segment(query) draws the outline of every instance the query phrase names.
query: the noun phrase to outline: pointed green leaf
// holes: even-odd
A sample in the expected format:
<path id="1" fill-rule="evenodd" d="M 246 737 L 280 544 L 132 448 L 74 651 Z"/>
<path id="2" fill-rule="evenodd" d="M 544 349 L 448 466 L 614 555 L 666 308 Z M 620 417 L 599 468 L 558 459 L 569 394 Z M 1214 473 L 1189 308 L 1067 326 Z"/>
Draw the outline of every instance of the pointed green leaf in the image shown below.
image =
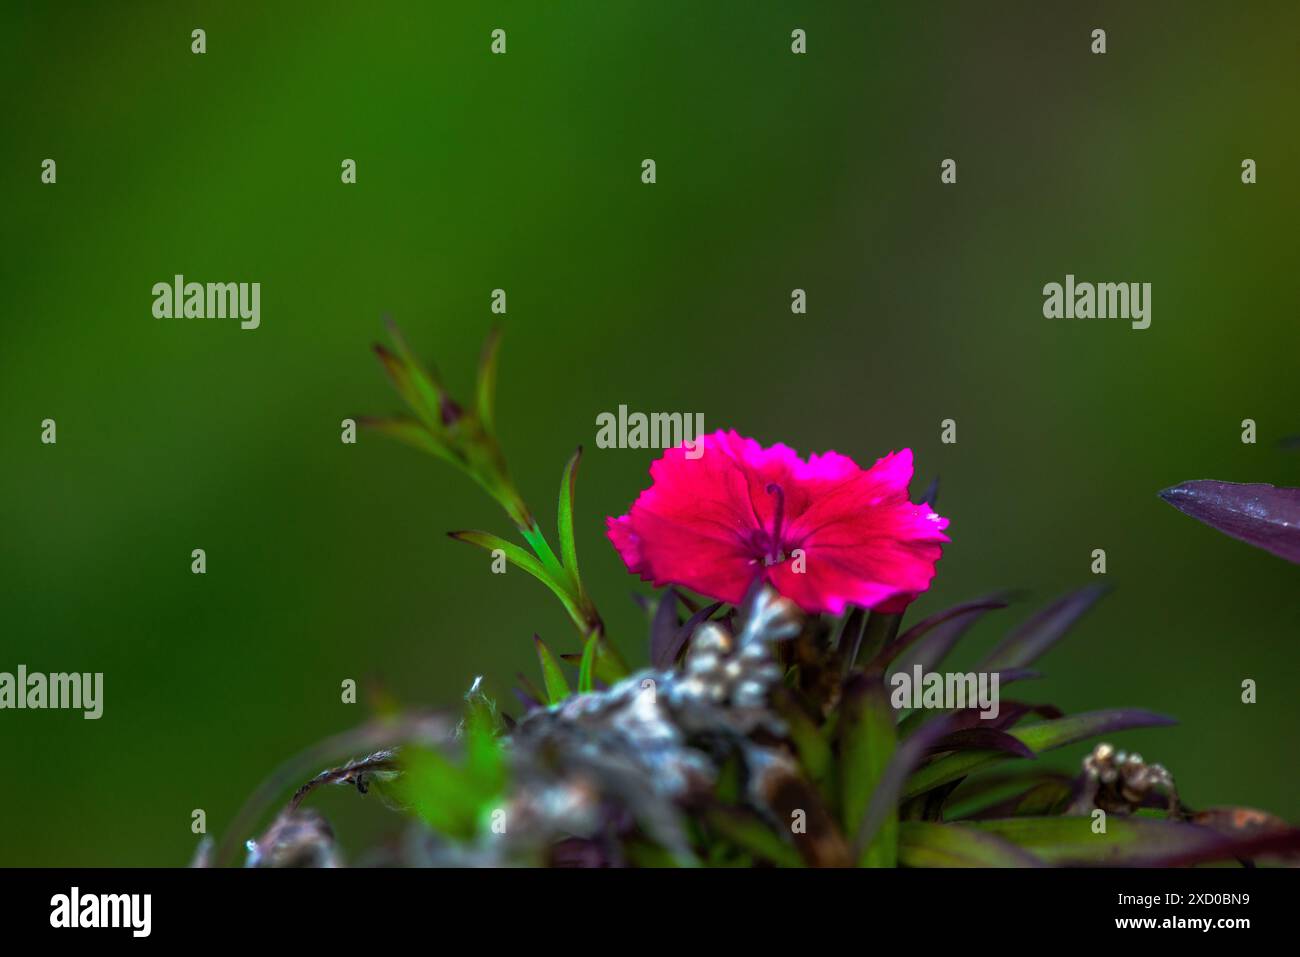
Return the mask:
<path id="1" fill-rule="evenodd" d="M 577 471 L 582 455 L 582 449 L 580 445 L 566 465 L 564 470 L 559 494 L 558 513 L 558 532 L 562 563 L 580 596 L 582 591 L 578 569 L 574 525 L 575 484 Z"/>
<path id="2" fill-rule="evenodd" d="M 426 412 L 434 422 L 440 425 L 442 421 L 442 411 L 445 393 L 435 373 L 430 373 L 418 359 L 408 345 L 398 326 L 390 318 L 386 318 L 386 325 L 396 348 L 398 356 L 405 367 L 408 387 L 416 397 L 412 405 L 423 413 Z M 386 367 L 390 364 L 385 362 Z"/>
<path id="3" fill-rule="evenodd" d="M 571 690 L 558 658 L 536 634 L 534 638 L 542 670 L 544 683 L 549 705 L 554 705 L 568 698 L 571 694 Z"/>
<path id="4" fill-rule="evenodd" d="M 408 416 L 393 416 L 391 417 L 361 417 L 356 421 L 363 427 L 390 437 L 456 465 L 462 464 L 421 422 Z"/>
<path id="5" fill-rule="evenodd" d="M 568 587 L 569 577 L 566 571 L 550 546 L 539 526 L 535 522 L 529 527 L 520 529 L 521 533 L 532 548 L 543 565 L 548 571 L 556 582 L 564 582 Z"/>
<path id="6" fill-rule="evenodd" d="M 627 677 L 630 672 L 627 666 L 606 638 L 602 637 L 598 642 L 592 671 L 594 679 L 612 685 Z M 582 654 L 566 654 L 558 656 L 566 663 L 576 666 L 581 664 Z"/>
<path id="7" fill-rule="evenodd" d="M 586 640 L 579 668 L 578 691 L 582 695 L 594 691 L 593 668 L 600 640 L 598 633 L 592 633 Z"/>
<path id="8" fill-rule="evenodd" d="M 881 674 L 858 674 L 846 686 L 840 708 L 839 749 L 842 790 L 842 817 L 845 834 L 854 834 L 867 812 L 871 797 L 886 769 L 896 746 L 895 724 Z M 863 849 L 857 863 L 861 866 L 895 866 L 898 821 L 896 804 L 888 809 L 872 841 Z"/>
<path id="9" fill-rule="evenodd" d="M 816 784 L 825 779 L 833 761 L 832 749 L 823 730 L 818 727 L 788 691 L 783 689 L 780 693 L 779 703 L 780 713 L 787 726 L 789 736 L 794 745 L 801 765 L 807 777 Z"/>
<path id="10" fill-rule="evenodd" d="M 798 868 L 804 865 L 798 852 L 754 815 L 740 808 L 715 808 L 708 813 L 707 818 L 710 827 L 736 846 L 781 867 Z"/>
<path id="11" fill-rule="evenodd" d="M 582 624 L 585 620 L 581 610 L 570 594 L 565 583 L 556 580 L 555 576 L 535 557 L 520 547 L 490 533 L 472 530 L 447 533 L 451 538 L 477 545 L 490 552 L 499 549 L 503 552 L 508 562 L 522 569 L 542 582 L 559 598 L 574 621 Z"/>

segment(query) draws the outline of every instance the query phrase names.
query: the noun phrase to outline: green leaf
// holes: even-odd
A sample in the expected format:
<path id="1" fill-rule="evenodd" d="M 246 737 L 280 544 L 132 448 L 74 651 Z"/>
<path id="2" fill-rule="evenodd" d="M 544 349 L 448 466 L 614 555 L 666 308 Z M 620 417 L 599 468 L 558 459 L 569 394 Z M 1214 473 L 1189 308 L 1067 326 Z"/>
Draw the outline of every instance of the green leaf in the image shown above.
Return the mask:
<path id="1" fill-rule="evenodd" d="M 1235 841 L 1213 830 L 1180 822 L 1151 818 L 1110 815 L 1105 819 L 1105 833 L 1094 833 L 1094 819 L 1090 816 L 1020 817 L 977 821 L 955 826 L 1000 838 L 1031 853 L 1051 864 L 1072 865 L 1160 865 L 1174 859 L 1181 864 L 1231 859 Z"/>
<path id="2" fill-rule="evenodd" d="M 976 831 L 963 826 L 919 821 L 903 821 L 899 829 L 898 863 L 906 867 L 1042 867 L 1043 862 L 1029 853 L 995 834 Z"/>
<path id="3" fill-rule="evenodd" d="M 506 766 L 496 725 L 496 718 L 485 699 L 471 701 L 465 723 L 466 771 L 479 793 L 489 796 L 498 794 L 504 789 L 506 781 Z"/>
<path id="4" fill-rule="evenodd" d="M 606 638 L 601 636 L 596 650 L 592 673 L 595 680 L 611 685 L 627 677 L 630 672 L 627 666 Z M 583 655 L 566 653 L 559 656 L 563 662 L 576 666 L 580 665 Z"/>
<path id="5" fill-rule="evenodd" d="M 395 416 L 391 417 L 360 417 L 357 423 L 366 428 L 395 439 L 458 466 L 462 464 L 421 422 L 408 416 Z"/>
<path id="6" fill-rule="evenodd" d="M 561 601 L 575 622 L 585 624 L 586 618 L 564 582 L 558 581 L 553 573 L 537 558 L 518 546 L 490 533 L 479 531 L 469 530 L 448 533 L 451 538 L 476 545 L 489 551 L 500 549 L 510 563 L 524 570 L 547 586 Z"/>
<path id="7" fill-rule="evenodd" d="M 787 726 L 790 739 L 794 744 L 801 765 L 809 779 L 815 783 L 820 783 L 825 779 L 833 761 L 832 749 L 822 729 L 818 727 L 787 690 L 781 692 L 780 713 Z"/>
<path id="8" fill-rule="evenodd" d="M 586 640 L 579 669 L 578 690 L 580 694 L 590 693 L 594 689 L 593 674 L 593 668 L 600 641 L 599 634 L 593 632 Z"/>
<path id="9" fill-rule="evenodd" d="M 579 575 L 574 528 L 574 511 L 576 474 L 582 455 L 582 447 L 579 446 L 564 468 L 559 495 L 558 514 L 558 531 L 562 565 L 572 581 L 579 596 L 583 593 Z"/>
<path id="10" fill-rule="evenodd" d="M 845 834 L 854 834 L 865 816 L 872 794 L 884 773 L 897 744 L 894 720 L 881 675 L 877 672 L 855 676 L 846 686 L 840 708 L 839 749 L 842 791 L 842 817 Z M 863 850 L 858 862 L 860 866 L 895 866 L 898 822 L 896 805 L 889 809 L 874 838 Z"/>
<path id="11" fill-rule="evenodd" d="M 1137 709 L 1114 709 L 1079 714 L 1012 729 L 1008 733 L 1038 753 L 1120 730 L 1176 724 L 1173 718 Z M 965 776 L 978 769 L 1008 759 L 1010 755 L 1000 751 L 973 750 L 952 753 L 937 759 L 910 776 L 903 795 L 905 800 Z"/>
<path id="12" fill-rule="evenodd" d="M 436 433 L 442 432 L 442 391 L 415 358 L 395 324 L 388 322 L 389 331 L 397 348 L 397 356 L 377 343 L 374 349 L 386 372 L 405 401 L 426 425 Z"/>
<path id="13" fill-rule="evenodd" d="M 534 520 L 531 526 L 520 528 L 521 533 L 532 548 L 543 565 L 557 583 L 563 583 L 568 591 L 570 582 L 568 574 L 550 546 L 544 534 Z"/>
<path id="14" fill-rule="evenodd" d="M 476 788 L 466 772 L 438 751 L 427 748 L 406 748 L 402 758 L 403 774 L 388 784 L 387 789 L 399 801 L 438 832 L 463 839 L 471 837 L 475 832 L 484 801 L 490 797 Z"/>
<path id="15" fill-rule="evenodd" d="M 544 642 L 536 634 L 534 638 L 543 674 L 544 684 L 548 699 L 548 704 L 554 705 L 568 698 L 572 693 L 559 660 Z"/>
<path id="16" fill-rule="evenodd" d="M 717 808 L 708 813 L 707 818 L 709 825 L 729 842 L 740 848 L 781 867 L 796 868 L 803 866 L 803 861 L 797 851 L 756 817 L 740 808 Z"/>
<path id="17" fill-rule="evenodd" d="M 489 432 L 494 432 L 495 400 L 498 372 L 498 363 L 501 338 L 501 326 L 494 326 L 485 342 L 479 365 L 476 396 L 476 405 L 478 417 L 484 428 Z"/>

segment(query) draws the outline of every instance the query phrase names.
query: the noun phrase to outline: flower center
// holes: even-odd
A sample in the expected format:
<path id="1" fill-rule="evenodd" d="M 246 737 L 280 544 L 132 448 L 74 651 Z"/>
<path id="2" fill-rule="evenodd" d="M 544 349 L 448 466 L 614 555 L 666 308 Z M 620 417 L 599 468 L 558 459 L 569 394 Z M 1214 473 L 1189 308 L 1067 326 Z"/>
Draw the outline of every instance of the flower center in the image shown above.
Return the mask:
<path id="1" fill-rule="evenodd" d="M 766 492 L 777 497 L 773 519 L 773 527 L 765 543 L 761 546 L 764 550 L 763 561 L 765 566 L 770 566 L 784 562 L 785 556 L 781 541 L 781 535 L 784 516 L 784 507 L 785 503 L 783 490 L 777 483 L 771 483 L 766 486 Z"/>

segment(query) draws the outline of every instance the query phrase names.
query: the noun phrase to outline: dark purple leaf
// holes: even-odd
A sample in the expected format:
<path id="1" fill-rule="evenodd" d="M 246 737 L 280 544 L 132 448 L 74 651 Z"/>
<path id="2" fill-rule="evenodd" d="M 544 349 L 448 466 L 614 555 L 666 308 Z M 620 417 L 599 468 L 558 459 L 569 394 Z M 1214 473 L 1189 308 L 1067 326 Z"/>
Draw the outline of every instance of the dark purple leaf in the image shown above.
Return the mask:
<path id="1" fill-rule="evenodd" d="M 927 723 L 898 745 L 875 786 L 854 840 L 854 860 L 859 859 L 862 853 L 870 844 L 890 810 L 896 808 L 904 785 L 912 773 L 926 757 L 929 748 L 953 728 L 952 716 L 943 715 Z"/>
<path id="2" fill-rule="evenodd" d="M 939 489 L 939 477 L 936 475 L 933 479 L 920 499 L 921 502 L 929 505 L 933 509 L 937 504 L 937 497 Z"/>
<path id="3" fill-rule="evenodd" d="M 676 636 L 680 626 L 677 609 L 677 592 L 669 586 L 662 594 L 651 625 L 650 660 L 653 667 L 660 670 L 671 668 L 675 657 L 672 652 Z"/>
<path id="4" fill-rule="evenodd" d="M 1108 585 L 1094 584 L 1079 589 L 1064 596 L 1033 616 L 1014 630 L 986 657 L 981 666 L 982 670 L 1001 670 L 1027 666 L 1047 651 L 1103 596 L 1110 590 Z"/>
<path id="5" fill-rule="evenodd" d="M 1021 726 L 1009 732 L 1037 753 L 1122 730 L 1175 724 L 1174 718 L 1138 709 L 1112 709 L 1071 715 L 1035 724 Z M 962 777 L 993 762 L 1005 760 L 1005 755 L 995 751 L 959 751 L 937 758 L 913 774 L 905 786 L 904 797 L 910 798 Z"/>
<path id="6" fill-rule="evenodd" d="M 1037 757 L 1032 749 L 1019 740 L 1006 732 L 986 727 L 975 727 L 953 731 L 936 742 L 928 749 L 928 753 L 936 753 L 949 751 L 974 750 L 996 751 L 1031 759 Z"/>
<path id="7" fill-rule="evenodd" d="M 715 602 L 695 612 L 677 631 L 666 652 L 669 667 L 675 662 L 683 649 L 700 624 L 711 617 L 725 603 L 721 602 Z"/>
<path id="8" fill-rule="evenodd" d="M 989 719 L 981 717 L 981 709 L 977 707 L 962 709 L 953 712 L 956 719 L 955 730 L 977 727 L 985 727 L 1004 731 L 1011 727 L 1028 714 L 1034 714 L 1050 720 L 1062 717 L 1063 711 L 1049 704 L 1033 705 L 1018 701 L 1004 699 L 1000 701 L 998 717 Z"/>
<path id="9" fill-rule="evenodd" d="M 990 610 L 1006 607 L 1005 597 L 998 595 L 979 599 L 952 607 L 928 617 L 909 629 L 896 639 L 885 646 L 872 662 L 872 666 L 881 666 L 896 660 L 917 641 L 934 631 L 934 636 L 913 655 L 900 662 L 893 670 L 909 670 L 915 663 L 921 663 L 924 671 L 928 671 L 942 659 L 961 636 L 982 614 Z"/>
<path id="10" fill-rule="evenodd" d="M 1293 562 L 1300 563 L 1300 489 L 1280 487 L 1264 484 L 1241 484 L 1207 480 L 1186 482 L 1160 492 L 1160 497 L 1177 509 L 1225 534 Z"/>

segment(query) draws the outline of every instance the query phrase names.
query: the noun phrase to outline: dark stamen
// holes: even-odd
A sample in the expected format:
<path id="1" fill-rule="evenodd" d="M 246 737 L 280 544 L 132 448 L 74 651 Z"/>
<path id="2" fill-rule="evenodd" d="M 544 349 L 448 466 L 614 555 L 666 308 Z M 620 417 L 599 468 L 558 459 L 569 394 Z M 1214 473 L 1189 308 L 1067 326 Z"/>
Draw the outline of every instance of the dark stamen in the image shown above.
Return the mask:
<path id="1" fill-rule="evenodd" d="M 781 549 L 780 541 L 784 512 L 784 493 L 782 488 L 775 483 L 771 483 L 766 486 L 767 493 L 775 495 L 777 499 L 776 503 L 771 540 L 771 551 L 773 555 L 779 554 Z"/>

